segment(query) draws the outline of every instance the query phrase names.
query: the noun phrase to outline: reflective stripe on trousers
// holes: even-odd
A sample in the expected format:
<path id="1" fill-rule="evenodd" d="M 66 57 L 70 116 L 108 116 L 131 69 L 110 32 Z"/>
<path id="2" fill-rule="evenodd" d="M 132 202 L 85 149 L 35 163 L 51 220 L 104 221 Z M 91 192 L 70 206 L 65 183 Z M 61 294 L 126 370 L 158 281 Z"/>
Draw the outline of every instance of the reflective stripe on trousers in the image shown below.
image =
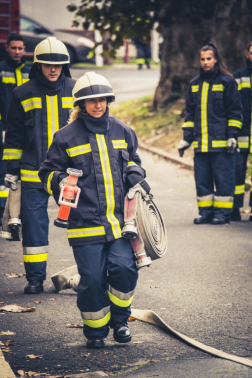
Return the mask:
<path id="1" fill-rule="evenodd" d="M 236 177 L 235 176 L 236 184 L 235 182 L 234 200 L 234 204 L 233 206 L 235 209 L 243 207 L 244 201 L 245 187 L 245 183 L 247 166 L 248 152 L 245 153 L 241 152 L 242 153 L 237 153 L 236 160 L 236 169 L 235 173 Z"/>

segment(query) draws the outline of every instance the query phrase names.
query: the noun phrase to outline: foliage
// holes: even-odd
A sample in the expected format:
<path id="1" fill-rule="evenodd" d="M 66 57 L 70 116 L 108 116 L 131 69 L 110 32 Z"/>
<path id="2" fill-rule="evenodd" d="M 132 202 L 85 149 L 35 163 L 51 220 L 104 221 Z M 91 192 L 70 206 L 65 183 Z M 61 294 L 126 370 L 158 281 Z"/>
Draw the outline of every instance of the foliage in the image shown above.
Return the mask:
<path id="1" fill-rule="evenodd" d="M 81 0 L 81 4 L 77 6 L 73 3 L 67 7 L 70 12 L 75 12 L 75 18 L 73 22 L 73 26 L 78 26 L 81 24 L 86 31 L 92 24 L 95 30 L 99 30 L 102 36 L 108 32 L 110 37 L 108 42 L 110 47 L 105 53 L 110 57 L 115 59 L 115 53 L 118 48 L 123 45 L 125 39 L 129 38 L 133 39 L 137 37 L 143 42 L 148 43 L 150 42 L 150 34 L 156 20 L 155 15 L 156 14 L 157 0 Z"/>

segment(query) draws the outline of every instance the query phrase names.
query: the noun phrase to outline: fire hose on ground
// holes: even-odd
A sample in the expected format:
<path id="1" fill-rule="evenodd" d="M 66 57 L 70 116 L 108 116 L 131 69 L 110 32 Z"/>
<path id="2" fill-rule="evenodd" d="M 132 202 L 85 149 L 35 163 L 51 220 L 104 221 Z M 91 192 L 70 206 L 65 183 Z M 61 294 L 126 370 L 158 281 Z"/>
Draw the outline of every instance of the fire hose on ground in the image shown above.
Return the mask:
<path id="1" fill-rule="evenodd" d="M 167 237 L 165 225 L 162 217 L 154 202 L 151 194 L 147 194 L 138 183 L 134 188 L 130 189 L 125 199 L 124 227 L 122 231 L 122 236 L 131 240 L 132 247 L 137 259 L 136 264 L 138 268 L 150 265 L 153 260 L 163 257 L 167 250 Z M 131 308 L 131 318 L 151 324 L 160 327 L 171 335 L 176 337 L 182 341 L 198 349 L 217 357 L 226 359 L 252 368 L 252 360 L 226 353 L 222 351 L 206 345 L 183 334 L 175 330 L 168 325 L 154 312 L 150 310 L 142 310 Z M 76 264 L 59 272 L 51 277 L 53 283 L 57 291 L 71 288 L 77 292 L 77 287 L 80 279 Z"/>

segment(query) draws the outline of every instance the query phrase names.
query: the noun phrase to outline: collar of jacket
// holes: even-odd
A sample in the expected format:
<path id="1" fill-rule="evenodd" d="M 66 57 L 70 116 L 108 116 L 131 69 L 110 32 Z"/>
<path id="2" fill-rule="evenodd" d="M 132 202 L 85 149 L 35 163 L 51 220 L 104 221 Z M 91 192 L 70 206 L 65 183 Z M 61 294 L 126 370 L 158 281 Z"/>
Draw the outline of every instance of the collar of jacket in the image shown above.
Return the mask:
<path id="1" fill-rule="evenodd" d="M 14 68 L 14 69 L 19 67 L 24 64 L 25 64 L 25 61 L 23 57 L 21 58 L 20 62 L 18 62 L 14 60 L 7 54 L 6 56 L 6 60 L 10 67 Z"/>
<path id="2" fill-rule="evenodd" d="M 104 134 L 108 131 L 109 127 L 109 108 L 107 107 L 106 111 L 103 115 L 103 116 L 99 118 L 95 118 L 90 115 L 86 113 L 80 113 L 79 116 L 84 121 L 85 125 L 90 132 L 97 134 Z"/>
<path id="3" fill-rule="evenodd" d="M 202 80 L 207 82 L 212 83 L 216 77 L 219 73 L 219 68 L 217 64 L 216 63 L 214 70 L 209 72 L 205 72 L 201 67 L 200 72 L 200 76 Z"/>
<path id="4" fill-rule="evenodd" d="M 41 72 L 42 71 L 37 71 L 36 74 L 36 80 L 39 87 L 42 92 L 47 95 L 55 95 L 58 91 L 62 89 L 62 87 L 63 81 L 65 77 L 63 71 L 57 81 L 53 82 L 51 82 L 45 78 Z"/>
<path id="5" fill-rule="evenodd" d="M 251 71 L 251 64 L 249 59 L 246 59 L 246 66 L 249 71 Z"/>

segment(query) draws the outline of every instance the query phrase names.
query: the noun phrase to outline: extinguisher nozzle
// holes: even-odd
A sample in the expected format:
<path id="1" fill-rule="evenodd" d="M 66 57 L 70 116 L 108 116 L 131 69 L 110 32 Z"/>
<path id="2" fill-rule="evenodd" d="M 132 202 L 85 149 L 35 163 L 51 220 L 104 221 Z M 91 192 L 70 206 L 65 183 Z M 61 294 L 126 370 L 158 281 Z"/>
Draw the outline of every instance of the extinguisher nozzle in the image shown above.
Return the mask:
<path id="1" fill-rule="evenodd" d="M 69 226 L 69 222 L 67 220 L 63 220 L 58 218 L 54 220 L 54 225 L 61 228 L 67 228 Z"/>

